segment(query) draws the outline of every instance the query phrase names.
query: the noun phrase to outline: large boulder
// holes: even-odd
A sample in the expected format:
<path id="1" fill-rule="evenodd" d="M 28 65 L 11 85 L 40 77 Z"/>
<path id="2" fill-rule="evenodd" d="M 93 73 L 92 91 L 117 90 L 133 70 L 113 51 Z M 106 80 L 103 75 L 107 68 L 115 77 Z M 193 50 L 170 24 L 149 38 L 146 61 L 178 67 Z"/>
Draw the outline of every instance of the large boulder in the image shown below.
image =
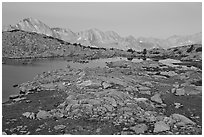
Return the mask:
<path id="1" fill-rule="evenodd" d="M 166 75 L 171 77 L 174 76 L 179 75 L 173 71 L 167 71 L 169 72 L 166 71 L 164 72 L 159 73 L 162 75 Z"/>
<path id="2" fill-rule="evenodd" d="M 144 85 L 149 87 L 153 87 L 153 85 L 150 81 L 146 81 L 142 83 Z"/>
<path id="3" fill-rule="evenodd" d="M 163 121 L 158 121 L 160 122 L 156 122 L 154 126 L 154 133 L 156 133 L 170 130 L 170 126 Z"/>
<path id="4" fill-rule="evenodd" d="M 180 114 L 172 114 L 171 117 L 173 120 L 177 121 L 176 125 L 179 126 L 184 126 L 189 124 L 193 125 L 197 124 L 188 118 Z"/>
<path id="5" fill-rule="evenodd" d="M 2 132 L 2 135 L 7 135 L 7 133 L 6 132 Z"/>
<path id="6" fill-rule="evenodd" d="M 136 134 L 141 134 L 148 130 L 148 129 L 147 125 L 143 124 L 140 124 L 136 125 L 132 127 L 129 128 L 134 131 Z"/>
<path id="7" fill-rule="evenodd" d="M 176 89 L 175 95 L 180 96 L 185 95 L 185 91 L 184 88 L 178 88 L 180 89 Z"/>
<path id="8" fill-rule="evenodd" d="M 46 119 L 51 117 L 51 114 L 48 112 L 43 110 L 39 110 L 39 111 L 36 116 L 36 118 L 40 120 L 41 119 Z"/>
<path id="9" fill-rule="evenodd" d="M 26 112 L 22 114 L 24 116 L 28 118 L 29 117 L 31 113 L 30 112 Z"/>
<path id="10" fill-rule="evenodd" d="M 113 106 L 116 107 L 117 105 L 117 103 L 114 98 L 108 97 L 102 97 Z"/>
<path id="11" fill-rule="evenodd" d="M 149 100 L 146 98 L 135 98 L 134 97 L 135 101 L 140 102 L 144 102 Z"/>
<path id="12" fill-rule="evenodd" d="M 142 91 L 144 90 L 140 91 L 140 95 L 141 94 L 151 95 L 151 91 L 146 90 Z"/>
<path id="13" fill-rule="evenodd" d="M 101 81 L 95 81 L 97 80 L 93 81 L 91 80 L 87 80 L 85 81 L 84 81 L 78 85 L 82 87 L 96 88 L 96 89 L 100 87 L 101 87 Z"/>
<path id="14" fill-rule="evenodd" d="M 140 84 L 139 89 L 141 91 L 151 90 L 150 89 L 150 88 L 145 86 L 141 86 Z"/>
<path id="15" fill-rule="evenodd" d="M 152 101 L 162 104 L 163 102 L 161 98 L 161 95 L 157 93 L 158 94 L 156 94 L 153 96 L 151 98 Z"/>
<path id="16" fill-rule="evenodd" d="M 53 129 L 57 130 L 61 130 L 67 127 L 64 125 L 58 125 L 53 127 L 55 128 Z"/>
<path id="17" fill-rule="evenodd" d="M 22 115 L 26 117 L 26 118 L 35 119 L 35 113 L 31 112 L 26 112 L 22 114 Z"/>
<path id="18" fill-rule="evenodd" d="M 85 80 L 87 81 L 83 81 L 83 82 L 78 85 L 80 86 L 89 86 L 93 84 L 94 83 L 90 80 Z"/>
<path id="19" fill-rule="evenodd" d="M 106 82 L 103 82 L 102 85 L 104 89 L 106 89 L 112 86 L 112 85 Z"/>

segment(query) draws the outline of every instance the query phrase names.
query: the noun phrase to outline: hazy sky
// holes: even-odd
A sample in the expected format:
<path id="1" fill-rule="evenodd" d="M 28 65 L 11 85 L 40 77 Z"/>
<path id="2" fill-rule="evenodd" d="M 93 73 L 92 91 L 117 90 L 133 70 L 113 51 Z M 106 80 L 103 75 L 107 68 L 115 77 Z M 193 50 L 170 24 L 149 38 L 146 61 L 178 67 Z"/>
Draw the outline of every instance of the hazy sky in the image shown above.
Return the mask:
<path id="1" fill-rule="evenodd" d="M 97 28 L 103 31 L 113 30 L 122 36 L 132 35 L 136 37 L 142 36 L 147 37 L 166 38 L 172 35 L 185 35 L 197 33 L 202 31 L 202 3 L 194 3 L 190 2 L 186 3 L 140 3 L 136 2 L 132 3 L 126 3 L 122 2 L 114 3 L 51 3 L 5 3 L 5 1 L 2 5 L 2 25 L 13 25 L 23 19 L 28 17 L 32 17 L 40 20 L 46 24 L 51 27 L 56 27 L 69 28 L 75 32 L 92 28 Z"/>

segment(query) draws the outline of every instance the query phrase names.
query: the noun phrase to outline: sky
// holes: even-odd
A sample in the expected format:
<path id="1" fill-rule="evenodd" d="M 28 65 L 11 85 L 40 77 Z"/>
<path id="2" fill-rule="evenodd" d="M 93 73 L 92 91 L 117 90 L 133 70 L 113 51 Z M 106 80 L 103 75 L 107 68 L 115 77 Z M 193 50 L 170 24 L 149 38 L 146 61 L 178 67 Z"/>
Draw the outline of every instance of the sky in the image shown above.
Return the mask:
<path id="1" fill-rule="evenodd" d="M 2 25 L 14 25 L 24 18 L 32 17 L 42 21 L 47 25 L 51 27 L 55 27 L 68 28 L 75 32 L 86 30 L 92 28 L 96 28 L 103 31 L 109 31 L 109 30 L 117 32 L 120 35 L 124 37 L 131 35 L 137 38 L 141 36 L 145 37 L 166 38 L 173 35 L 187 35 L 197 33 L 202 31 L 202 2 L 182 2 L 162 3 L 156 2 L 152 3 L 148 2 L 143 3 L 135 2 L 113 2 L 99 3 L 101 2 L 93 3 L 87 3 L 80 2 L 76 3 L 66 2 L 44 3 L 40 2 L 30 3 L 32 2 L 25 3 L 19 2 L 15 3 L 7 2 L 2 2 Z"/>

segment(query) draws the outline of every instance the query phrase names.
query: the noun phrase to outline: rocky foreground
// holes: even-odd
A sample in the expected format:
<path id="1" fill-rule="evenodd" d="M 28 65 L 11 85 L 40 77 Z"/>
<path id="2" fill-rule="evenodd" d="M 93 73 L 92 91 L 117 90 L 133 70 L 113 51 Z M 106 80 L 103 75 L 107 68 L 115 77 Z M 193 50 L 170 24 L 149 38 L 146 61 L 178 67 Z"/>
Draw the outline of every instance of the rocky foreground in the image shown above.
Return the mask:
<path id="1" fill-rule="evenodd" d="M 167 135 L 190 134 L 202 134 L 202 70 L 194 67 L 188 67 L 177 65 L 171 65 L 153 61 L 145 61 L 138 63 L 134 63 L 130 61 L 120 61 L 116 62 L 107 63 L 107 67 L 103 68 L 87 68 L 83 70 L 74 69 L 69 67 L 62 69 L 45 72 L 36 76 L 33 81 L 30 81 L 17 86 L 20 91 L 19 95 L 12 95 L 8 102 L 3 103 L 3 114 L 2 127 L 3 134 L 81 134 L 112 134 L 116 135 L 151 134 L 163 134 Z"/>

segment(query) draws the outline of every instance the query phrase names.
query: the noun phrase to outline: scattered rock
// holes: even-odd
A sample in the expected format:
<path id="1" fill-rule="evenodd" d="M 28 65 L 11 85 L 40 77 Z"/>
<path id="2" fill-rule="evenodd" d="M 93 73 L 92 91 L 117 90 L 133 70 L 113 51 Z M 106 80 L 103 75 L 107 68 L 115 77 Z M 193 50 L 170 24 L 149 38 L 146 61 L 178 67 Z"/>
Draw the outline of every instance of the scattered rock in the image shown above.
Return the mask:
<path id="1" fill-rule="evenodd" d="M 10 94 L 9 99 L 15 99 L 19 97 L 19 95 L 11 95 Z"/>
<path id="2" fill-rule="evenodd" d="M 172 88 L 171 90 L 171 94 L 172 92 L 173 94 L 176 92 L 176 88 Z"/>
<path id="3" fill-rule="evenodd" d="M 21 85 L 19 88 L 20 92 L 20 94 L 25 94 L 27 92 L 27 88 L 25 86 Z"/>
<path id="4" fill-rule="evenodd" d="M 78 85 L 82 86 L 89 86 L 93 84 L 94 83 L 90 80 L 86 80 L 88 81 L 84 81 Z"/>
<path id="5" fill-rule="evenodd" d="M 179 89 L 179 85 L 180 84 L 177 83 L 173 84 L 173 87 L 177 89 L 178 87 Z"/>
<path id="6" fill-rule="evenodd" d="M 128 135 L 130 133 L 127 131 L 123 131 L 119 134 L 124 135 Z"/>
<path id="7" fill-rule="evenodd" d="M 61 112 L 54 112 L 56 113 L 52 114 L 53 117 L 57 118 L 61 118 L 65 115 Z"/>
<path id="8" fill-rule="evenodd" d="M 67 127 L 64 125 L 58 125 L 53 127 L 55 128 L 53 129 L 57 130 L 61 130 Z"/>
<path id="9" fill-rule="evenodd" d="M 30 112 L 26 112 L 22 114 L 24 116 L 28 118 L 30 116 Z"/>
<path id="10" fill-rule="evenodd" d="M 175 108 L 179 108 L 184 106 L 180 103 L 175 103 L 174 102 Z"/>
<path id="11" fill-rule="evenodd" d="M 202 92 L 202 86 L 196 86 L 196 89 Z"/>
<path id="12" fill-rule="evenodd" d="M 132 127 L 129 128 L 132 130 L 137 134 L 141 134 L 148 130 L 148 127 L 144 124 L 140 124 L 136 125 Z"/>
<path id="13" fill-rule="evenodd" d="M 6 132 L 2 132 L 2 135 L 7 135 L 7 133 Z"/>
<path id="14" fill-rule="evenodd" d="M 96 133 L 100 133 L 102 129 L 101 128 L 97 128 L 96 131 Z"/>
<path id="15" fill-rule="evenodd" d="M 117 61 L 113 62 L 109 62 L 107 63 L 108 67 L 115 68 L 115 67 L 126 68 L 127 66 L 127 62 L 125 61 Z"/>
<path id="16" fill-rule="evenodd" d="M 114 98 L 106 97 L 103 98 L 108 101 L 113 107 L 116 107 L 117 105 L 117 103 Z"/>
<path id="17" fill-rule="evenodd" d="M 154 75 L 152 76 L 156 79 L 166 79 L 166 77 L 164 76 L 158 75 Z"/>
<path id="18" fill-rule="evenodd" d="M 160 96 L 161 96 L 161 95 L 157 93 L 156 95 L 155 93 L 155 95 L 151 97 L 151 100 L 158 103 L 163 104 L 163 102 Z"/>
<path id="19" fill-rule="evenodd" d="M 141 86 L 139 88 L 140 91 L 146 90 L 150 90 L 150 88 L 149 87 Z"/>
<path id="20" fill-rule="evenodd" d="M 149 90 L 145 91 L 147 90 L 143 91 L 140 91 L 141 94 L 151 95 L 151 91 L 147 91 Z"/>
<path id="21" fill-rule="evenodd" d="M 85 102 L 89 103 L 87 104 L 96 105 L 100 105 L 101 103 L 101 101 L 97 99 L 87 99 Z"/>
<path id="22" fill-rule="evenodd" d="M 25 134 L 28 135 L 30 134 L 30 131 L 29 131 Z"/>
<path id="23" fill-rule="evenodd" d="M 164 117 L 163 121 L 170 126 L 174 126 L 174 123 L 177 121 L 171 118 L 173 117 L 169 116 L 171 117 Z"/>
<path id="24" fill-rule="evenodd" d="M 137 102 L 141 102 L 149 100 L 146 98 L 134 98 Z"/>
<path id="25" fill-rule="evenodd" d="M 50 83 L 46 84 L 41 84 L 40 87 L 45 90 L 55 90 L 56 89 L 56 85 L 53 83 Z"/>
<path id="26" fill-rule="evenodd" d="M 153 87 L 153 85 L 150 81 L 146 81 L 142 83 L 144 85 L 149 87 Z"/>
<path id="27" fill-rule="evenodd" d="M 13 101 L 17 102 L 23 100 L 27 99 L 25 98 L 27 97 L 21 97 L 13 99 Z"/>
<path id="28" fill-rule="evenodd" d="M 167 124 L 163 121 L 159 121 L 158 123 L 157 121 L 154 125 L 154 133 L 156 133 L 170 130 L 170 128 L 168 124 Z"/>
<path id="29" fill-rule="evenodd" d="M 14 84 L 13 87 L 18 87 L 18 84 Z"/>
<path id="30" fill-rule="evenodd" d="M 172 114 L 171 117 L 172 119 L 176 120 L 178 124 L 176 125 L 184 125 L 189 124 L 193 125 L 197 124 L 188 118 L 180 114 Z"/>
<path id="31" fill-rule="evenodd" d="M 29 100 L 26 100 L 26 103 L 31 103 L 33 101 Z"/>
<path id="32" fill-rule="evenodd" d="M 159 73 L 162 75 L 172 76 L 170 77 L 174 76 L 179 75 L 173 71 L 171 71 L 165 72 L 167 71 Z"/>
<path id="33" fill-rule="evenodd" d="M 34 131 L 38 132 L 42 130 L 43 129 L 38 128 Z"/>
<path id="34" fill-rule="evenodd" d="M 46 119 L 50 117 L 51 117 L 50 113 L 48 113 L 48 112 L 43 110 L 39 110 L 38 114 L 37 112 L 36 118 L 40 120 L 41 119 Z"/>
<path id="35" fill-rule="evenodd" d="M 35 114 L 32 112 L 26 112 L 22 114 L 24 116 L 31 119 L 35 119 Z"/>
<path id="36" fill-rule="evenodd" d="M 108 111 L 112 112 L 114 108 L 113 107 L 112 105 L 105 104 L 103 105 Z"/>
<path id="37" fill-rule="evenodd" d="M 103 82 L 102 85 L 104 89 L 106 89 L 112 86 L 112 85 L 106 82 Z"/>
<path id="38" fill-rule="evenodd" d="M 32 112 L 29 117 L 31 119 L 35 119 L 35 114 Z"/>
<path id="39" fill-rule="evenodd" d="M 185 91 L 184 88 L 178 88 L 180 89 L 176 89 L 175 95 L 180 96 L 185 95 Z"/>

